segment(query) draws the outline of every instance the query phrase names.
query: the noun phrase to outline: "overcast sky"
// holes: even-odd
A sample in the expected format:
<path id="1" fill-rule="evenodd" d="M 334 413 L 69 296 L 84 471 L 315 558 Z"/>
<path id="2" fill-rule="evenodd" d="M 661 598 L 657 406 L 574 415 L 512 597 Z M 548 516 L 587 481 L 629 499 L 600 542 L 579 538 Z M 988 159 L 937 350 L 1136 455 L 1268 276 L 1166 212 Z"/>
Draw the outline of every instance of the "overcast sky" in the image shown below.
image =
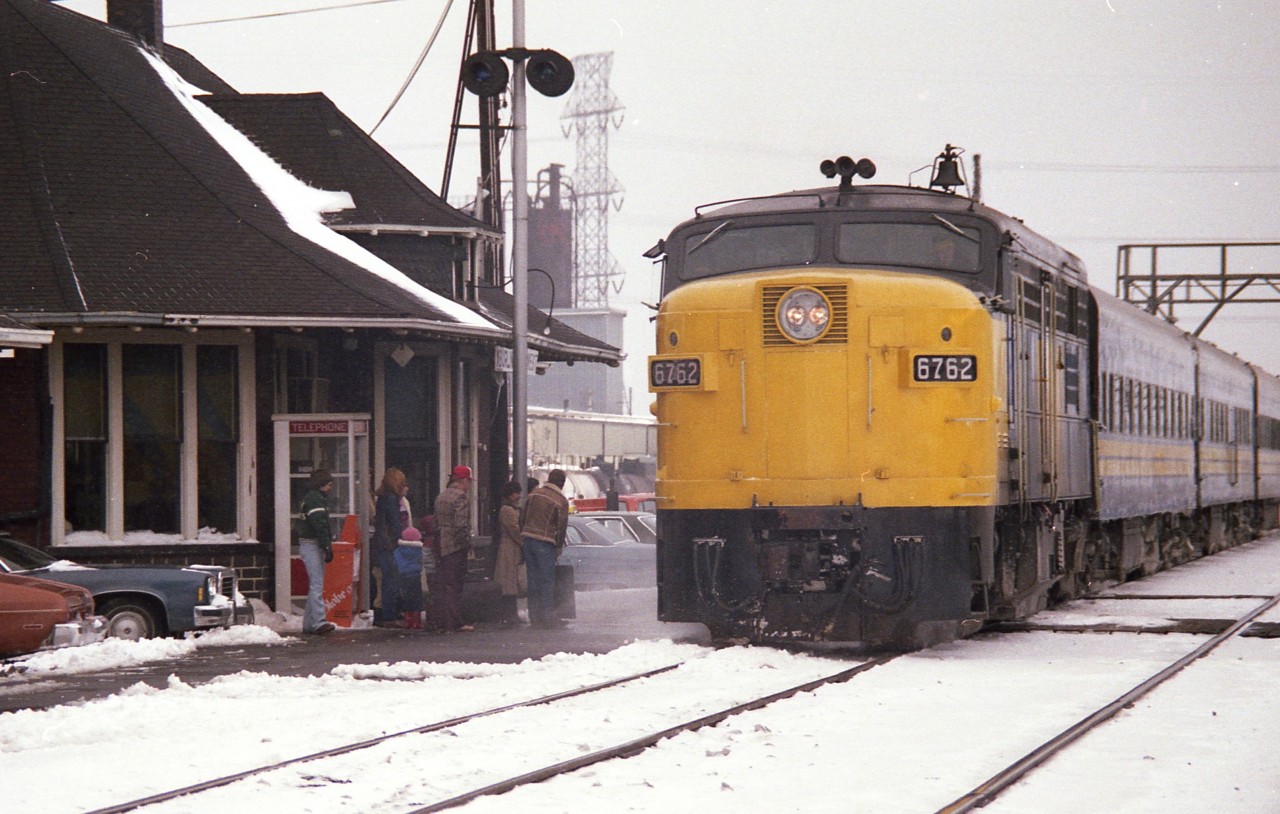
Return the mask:
<path id="1" fill-rule="evenodd" d="M 1113 293 L 1117 245 L 1125 242 L 1280 240 L 1276 187 L 1280 174 L 1275 138 L 1280 120 L 1280 5 L 1272 0 L 983 0 L 526 0 L 527 44 L 567 55 L 613 52 L 611 88 L 624 109 L 609 139 L 609 167 L 625 191 L 609 225 L 611 249 L 627 277 L 615 304 L 628 309 L 628 379 L 639 412 L 647 405 L 642 360 L 652 350 L 651 327 L 640 301 L 657 301 L 656 274 L 642 253 L 701 203 L 819 185 L 818 162 L 844 154 L 877 162 L 876 182 L 903 183 L 950 142 L 982 157 L 982 198 L 1082 256 L 1095 286 Z M 378 121 L 422 50 L 449 0 L 218 0 L 165 0 L 166 40 L 188 50 L 242 92 L 325 92 L 366 131 Z M 435 190 L 440 186 L 468 0 L 456 0 L 416 81 L 374 136 Z M 1204 336 L 1280 373 L 1280 349 L 1272 338 L 1280 307 L 1225 312 Z M 570 96 L 552 99 L 530 94 L 530 175 L 553 161 L 575 169 L 574 142 L 563 135 L 561 115 Z M 464 133 L 448 198 L 457 203 L 475 190 L 476 141 Z M 510 0 L 498 0 L 499 44 L 510 45 Z M 69 7 L 102 18 L 105 0 L 72 0 Z M 475 122 L 475 97 L 467 98 L 463 122 Z M 1280 249 L 1253 262 L 1279 267 Z"/>

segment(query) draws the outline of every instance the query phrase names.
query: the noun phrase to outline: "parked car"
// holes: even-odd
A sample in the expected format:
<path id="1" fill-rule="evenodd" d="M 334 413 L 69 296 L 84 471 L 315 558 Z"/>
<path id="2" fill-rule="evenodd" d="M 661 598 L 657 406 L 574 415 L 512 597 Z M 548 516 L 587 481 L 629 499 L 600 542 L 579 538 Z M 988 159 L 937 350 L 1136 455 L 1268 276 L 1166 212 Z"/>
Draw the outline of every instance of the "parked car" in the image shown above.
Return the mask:
<path id="1" fill-rule="evenodd" d="M 91 592 L 98 612 L 108 620 L 107 635 L 130 640 L 170 635 L 252 621 L 252 608 L 238 592 L 235 570 L 219 566 L 114 565 L 88 566 L 57 558 L 4 534 L 0 534 L 0 572 L 21 574 L 85 587 Z"/>
<path id="2" fill-rule="evenodd" d="M 566 547 L 559 561 L 573 566 L 575 590 L 625 588 L 650 588 L 656 586 L 656 548 L 654 544 L 641 542 L 626 532 L 619 531 L 616 526 L 587 514 L 570 514 L 566 537 Z"/>
<path id="3" fill-rule="evenodd" d="M 90 592 L 82 587 L 20 575 L 0 574 L 0 657 L 22 655 L 42 649 L 88 644 L 101 640 L 106 634 L 107 624 L 104 618 L 94 615 L 94 603 Z"/>
<path id="4" fill-rule="evenodd" d="M 575 514 L 579 518 L 592 521 L 596 525 L 604 530 L 607 536 L 619 539 L 630 539 L 652 545 L 656 543 L 656 515 L 650 512 L 636 511 L 583 511 Z"/>

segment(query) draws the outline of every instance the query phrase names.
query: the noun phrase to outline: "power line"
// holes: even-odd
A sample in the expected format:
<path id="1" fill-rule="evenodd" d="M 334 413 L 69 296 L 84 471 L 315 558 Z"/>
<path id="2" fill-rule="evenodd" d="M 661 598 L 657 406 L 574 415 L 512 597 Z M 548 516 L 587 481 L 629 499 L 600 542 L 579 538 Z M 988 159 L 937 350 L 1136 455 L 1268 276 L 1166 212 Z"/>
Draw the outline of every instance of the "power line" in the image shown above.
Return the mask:
<path id="1" fill-rule="evenodd" d="M 392 100 L 379 119 L 369 131 L 371 136 L 386 119 L 399 102 L 420 69 L 434 44 L 442 28 L 453 3 L 453 0 L 447 0 L 434 29 L 411 70 Z"/>
<path id="2" fill-rule="evenodd" d="M 172 24 L 165 24 L 167 29 L 246 21 L 346 9 L 388 3 L 404 2 L 404 0 L 361 0 L 357 2 L 353 2 L 337 5 L 317 7 L 236 17 Z"/>
<path id="3" fill-rule="evenodd" d="M 1055 162 L 988 161 L 988 167 L 1032 171 L 1055 172 L 1126 173 L 1136 173 L 1153 175 L 1160 174 L 1259 174 L 1280 172 L 1280 165 L 1174 165 L 1100 164 Z"/>

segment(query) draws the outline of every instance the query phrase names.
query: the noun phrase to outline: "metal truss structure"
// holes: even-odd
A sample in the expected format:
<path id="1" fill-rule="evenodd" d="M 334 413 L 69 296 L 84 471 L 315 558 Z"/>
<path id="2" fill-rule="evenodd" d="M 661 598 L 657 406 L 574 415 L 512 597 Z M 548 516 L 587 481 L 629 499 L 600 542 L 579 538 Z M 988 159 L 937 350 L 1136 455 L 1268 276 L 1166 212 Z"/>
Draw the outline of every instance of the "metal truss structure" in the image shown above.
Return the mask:
<path id="1" fill-rule="evenodd" d="M 1175 310 L 1178 306 L 1211 306 L 1192 334 L 1198 337 L 1217 314 L 1229 303 L 1280 303 L 1280 243 L 1274 242 L 1131 244 L 1118 246 L 1116 295 L 1172 322 L 1177 322 Z"/>

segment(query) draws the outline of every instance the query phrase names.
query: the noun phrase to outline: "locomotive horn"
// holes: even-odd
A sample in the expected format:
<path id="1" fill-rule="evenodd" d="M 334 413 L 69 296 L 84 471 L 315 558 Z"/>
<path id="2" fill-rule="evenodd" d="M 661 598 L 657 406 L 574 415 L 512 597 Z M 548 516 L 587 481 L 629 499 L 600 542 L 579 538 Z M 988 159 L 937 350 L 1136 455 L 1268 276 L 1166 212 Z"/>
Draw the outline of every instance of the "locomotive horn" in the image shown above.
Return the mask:
<path id="1" fill-rule="evenodd" d="M 867 158 L 862 158 L 855 162 L 850 156 L 841 156 L 834 160 L 827 159 L 822 161 L 819 168 L 823 175 L 829 178 L 833 178 L 838 174 L 841 180 L 839 188 L 841 192 L 851 191 L 852 187 L 852 178 L 856 175 L 868 179 L 874 176 L 876 169 L 875 164 Z"/>

